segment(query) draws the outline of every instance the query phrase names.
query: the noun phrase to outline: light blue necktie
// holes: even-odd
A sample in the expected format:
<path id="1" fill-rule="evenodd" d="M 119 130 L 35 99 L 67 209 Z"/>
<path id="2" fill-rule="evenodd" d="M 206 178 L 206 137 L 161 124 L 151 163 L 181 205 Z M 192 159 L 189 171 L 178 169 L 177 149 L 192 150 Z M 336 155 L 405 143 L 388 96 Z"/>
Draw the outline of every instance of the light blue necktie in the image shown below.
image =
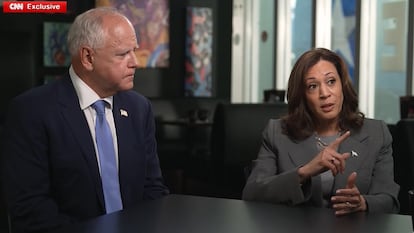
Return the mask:
<path id="1" fill-rule="evenodd" d="M 96 140 L 97 145 L 100 164 L 101 173 L 101 177 L 104 195 L 106 210 L 107 213 L 109 213 L 123 209 L 122 208 L 122 202 L 120 192 L 118 173 L 117 165 L 116 161 L 114 145 L 110 128 L 105 116 L 105 106 L 106 102 L 103 100 L 97 100 L 92 106 L 95 110 L 97 114 L 95 126 Z"/>

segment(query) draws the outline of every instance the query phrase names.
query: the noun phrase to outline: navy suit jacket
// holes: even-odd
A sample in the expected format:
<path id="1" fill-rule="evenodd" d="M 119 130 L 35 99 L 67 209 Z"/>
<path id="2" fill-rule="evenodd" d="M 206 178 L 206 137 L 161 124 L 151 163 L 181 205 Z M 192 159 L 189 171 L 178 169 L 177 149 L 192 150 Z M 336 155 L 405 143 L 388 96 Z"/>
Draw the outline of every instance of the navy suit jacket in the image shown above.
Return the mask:
<path id="1" fill-rule="evenodd" d="M 13 232 L 30 231 L 43 231 L 58 227 L 64 224 L 75 222 L 104 214 L 105 210 L 102 187 L 93 140 L 84 113 L 80 108 L 78 98 L 70 78 L 67 77 L 54 83 L 35 88 L 19 96 L 12 101 L 4 127 L 3 152 L 3 181 L 6 198 L 12 223 Z M 137 204 L 140 200 L 156 199 L 168 194 L 168 190 L 163 184 L 156 147 L 155 128 L 152 110 L 149 100 L 134 91 L 124 91 L 113 96 L 113 113 L 117 136 L 119 160 L 119 179 L 124 209 Z"/>

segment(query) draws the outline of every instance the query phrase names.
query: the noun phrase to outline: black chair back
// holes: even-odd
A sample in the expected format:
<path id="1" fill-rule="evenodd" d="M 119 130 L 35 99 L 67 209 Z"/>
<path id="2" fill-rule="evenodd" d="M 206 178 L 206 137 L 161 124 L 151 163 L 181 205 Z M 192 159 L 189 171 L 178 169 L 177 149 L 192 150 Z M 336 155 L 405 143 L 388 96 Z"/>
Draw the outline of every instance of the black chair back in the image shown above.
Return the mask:
<path id="1" fill-rule="evenodd" d="M 394 179 L 400 186 L 399 200 L 400 202 L 400 214 L 410 214 L 409 199 L 408 191 L 414 188 L 414 119 L 401 119 L 397 124 L 395 128 L 391 130 L 393 137 L 393 147 L 394 169 Z"/>
<path id="2" fill-rule="evenodd" d="M 287 113 L 287 103 L 282 103 L 236 104 L 218 104 L 216 108 L 213 121 L 211 143 L 211 156 L 213 161 L 214 179 L 219 186 L 224 187 L 224 191 L 219 196 L 234 198 L 241 198 L 242 189 L 243 189 L 248 171 L 252 160 L 256 158 L 262 142 L 262 133 L 270 118 L 279 118 Z"/>

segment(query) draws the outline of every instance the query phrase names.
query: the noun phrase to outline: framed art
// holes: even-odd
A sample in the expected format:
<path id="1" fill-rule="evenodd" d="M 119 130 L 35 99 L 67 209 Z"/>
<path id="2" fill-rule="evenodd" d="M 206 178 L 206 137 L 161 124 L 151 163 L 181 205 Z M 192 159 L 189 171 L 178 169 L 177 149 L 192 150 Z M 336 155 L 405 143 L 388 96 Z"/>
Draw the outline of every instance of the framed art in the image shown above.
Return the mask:
<path id="1" fill-rule="evenodd" d="M 135 29 L 137 36 L 139 47 L 136 53 L 140 67 L 155 67 L 160 68 L 169 66 L 169 11 L 168 0 L 137 0 L 133 1 L 125 0 L 95 0 L 96 7 L 105 6 L 109 6 L 117 8 L 120 11 L 131 21 Z"/>
<path id="2" fill-rule="evenodd" d="M 207 7 L 187 7 L 186 28 L 186 40 L 185 63 L 185 96 L 202 97 L 212 97 L 212 76 L 213 34 L 213 28 L 212 9 Z"/>
<path id="3" fill-rule="evenodd" d="M 69 66 L 70 62 L 70 53 L 69 53 L 66 41 L 68 32 L 71 24 L 66 22 L 44 22 L 43 27 L 43 61 L 44 67 L 65 67 Z"/>

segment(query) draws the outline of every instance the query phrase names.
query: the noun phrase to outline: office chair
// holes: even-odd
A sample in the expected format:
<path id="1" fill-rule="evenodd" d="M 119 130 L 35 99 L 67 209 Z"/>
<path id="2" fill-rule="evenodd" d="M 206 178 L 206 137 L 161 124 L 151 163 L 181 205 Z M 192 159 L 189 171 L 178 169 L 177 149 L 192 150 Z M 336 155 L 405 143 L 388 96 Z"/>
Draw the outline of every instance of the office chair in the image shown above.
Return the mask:
<path id="1" fill-rule="evenodd" d="M 400 214 L 410 214 L 410 205 L 408 191 L 414 188 L 414 123 L 414 119 L 402 119 L 397 123 L 395 128 L 391 131 L 393 138 L 393 148 L 394 170 L 394 176 L 395 182 L 400 185 L 400 191 L 398 196 L 400 203 Z"/>
<path id="2" fill-rule="evenodd" d="M 212 173 L 213 181 L 218 188 L 217 196 L 240 199 L 245 182 L 250 170 L 251 163 L 257 156 L 262 140 L 262 132 L 270 118 L 278 118 L 287 113 L 287 104 L 280 102 L 278 103 L 268 103 L 250 104 L 246 103 L 238 104 L 233 104 L 229 103 L 223 104 L 218 104 L 215 111 L 213 120 L 211 142 Z"/>

